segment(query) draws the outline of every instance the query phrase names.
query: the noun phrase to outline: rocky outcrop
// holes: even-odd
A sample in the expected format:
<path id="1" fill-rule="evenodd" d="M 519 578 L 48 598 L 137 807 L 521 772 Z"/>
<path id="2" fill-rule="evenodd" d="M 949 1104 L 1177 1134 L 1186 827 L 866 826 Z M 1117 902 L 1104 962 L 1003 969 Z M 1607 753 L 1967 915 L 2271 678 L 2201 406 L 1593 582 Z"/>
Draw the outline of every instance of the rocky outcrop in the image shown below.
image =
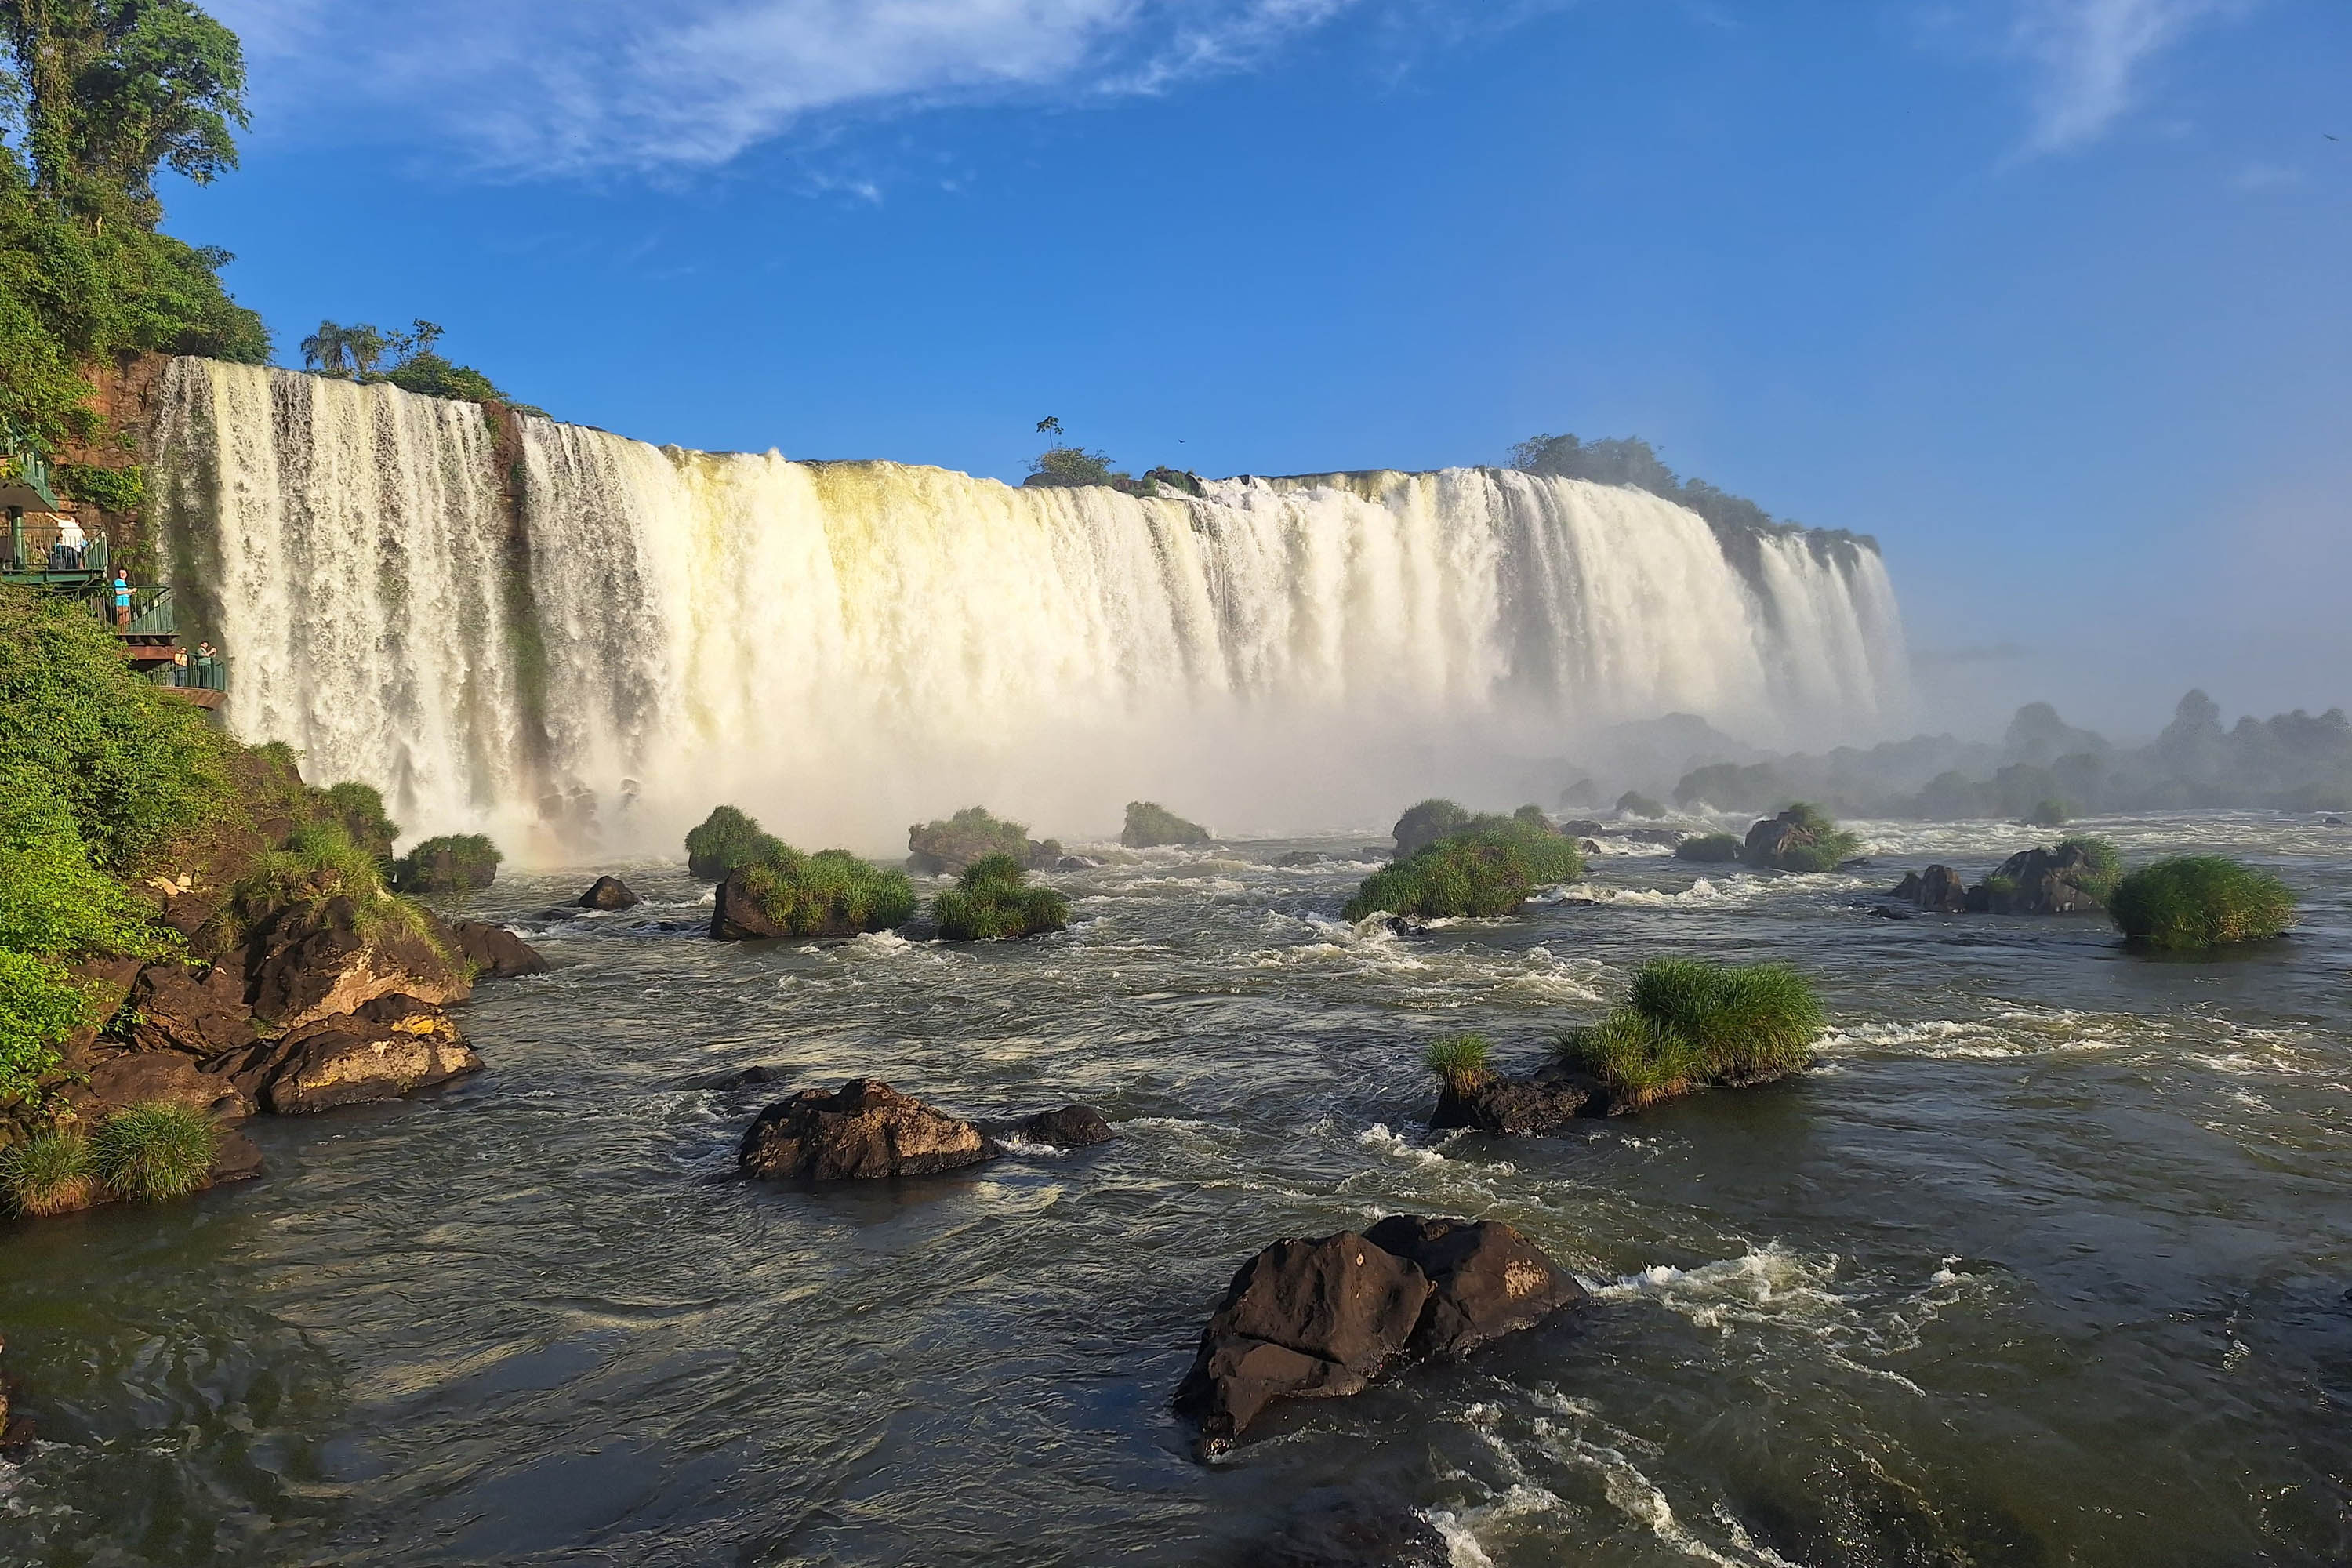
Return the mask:
<path id="1" fill-rule="evenodd" d="M 429 926 L 392 918 L 363 924 L 351 900 L 340 896 L 324 901 L 289 905 L 276 911 L 255 930 L 243 950 L 247 1003 L 255 1016 L 288 1031 L 321 1019 L 351 1013 L 375 997 L 399 994 L 440 1005 L 463 1001 L 470 994 L 470 981 L 453 952 L 428 941 Z"/>
<path id="2" fill-rule="evenodd" d="M 84 1121 L 96 1121 L 111 1110 L 142 1104 L 164 1102 L 205 1111 L 217 1121 L 231 1121 L 251 1116 L 256 1109 L 252 1097 L 225 1076 L 205 1069 L 196 1059 L 174 1049 L 122 1052 L 98 1058 L 89 1068 L 85 1081 L 69 1087 L 62 1095 Z"/>
<path id="3" fill-rule="evenodd" d="M 481 1068 L 482 1062 L 442 1009 L 410 995 L 391 995 L 371 1000 L 352 1014 L 324 1019 L 289 1033 L 277 1048 L 261 1089 L 262 1101 L 274 1114 L 309 1114 L 342 1106 L 394 1099 Z"/>
<path id="4" fill-rule="evenodd" d="M 1776 867 L 1798 850 L 1811 848 L 1816 842 L 1816 836 L 1795 812 L 1785 812 L 1778 816 L 1756 821 L 1746 837 L 1742 858 L 1749 866 Z"/>
<path id="5" fill-rule="evenodd" d="M 1074 1103 L 1027 1117 L 1009 1125 L 1010 1133 L 1029 1142 L 1064 1148 L 1091 1146 L 1110 1141 L 1114 1134 L 1106 1119 L 1094 1108 Z"/>
<path id="6" fill-rule="evenodd" d="M 759 1179 L 869 1179 L 936 1173 L 982 1163 L 1000 1151 L 974 1124 L 941 1112 L 879 1080 L 852 1079 L 838 1090 L 807 1089 L 765 1109 L 747 1131 L 739 1151 L 739 1171 Z"/>
<path id="7" fill-rule="evenodd" d="M 607 911 L 629 909 L 643 901 L 640 897 L 633 892 L 621 879 L 608 874 L 600 876 L 576 901 L 577 907 Z"/>
<path id="8" fill-rule="evenodd" d="M 1333 1397 L 1355 1394 L 1400 1360 L 1466 1351 L 1584 1300 L 1581 1289 L 1520 1233 L 1501 1223 L 1393 1215 L 1360 1233 L 1276 1242 L 1242 1266 L 1203 1331 L 1193 1365 L 1176 1394 L 1176 1407 L 1199 1424 L 1204 1447 L 1218 1449 L 1238 1437 L 1276 1400 L 1287 1397 Z"/>
<path id="9" fill-rule="evenodd" d="M 1938 864 L 1928 867 L 1924 873 L 1907 873 L 1887 897 L 1927 911 L 1948 913 L 1963 913 L 1968 906 L 1968 892 L 1963 879 L 1951 867 Z"/>
<path id="10" fill-rule="evenodd" d="M 471 968 L 476 978 L 508 978 L 548 973 L 550 966 L 544 957 L 519 935 L 503 926 L 462 920 L 450 928 L 459 955 Z"/>
<path id="11" fill-rule="evenodd" d="M 1465 1128 L 1506 1135 L 1551 1135 L 1564 1131 L 1582 1116 L 1601 1113 L 1594 1104 L 1600 1088 L 1591 1079 L 1549 1063 L 1523 1077 L 1489 1076 L 1476 1086 L 1459 1092 L 1450 1084 L 1443 1089 L 1429 1126 L 1438 1130 Z"/>
<path id="12" fill-rule="evenodd" d="M 1967 908 L 1971 911 L 2007 914 L 2056 914 L 2097 912 L 2105 909 L 2105 899 L 2096 887 L 2100 876 L 2090 857 L 2081 847 L 2069 844 L 2054 849 L 2036 847 L 2011 856 L 1983 882 L 1967 892 Z"/>
<path id="13" fill-rule="evenodd" d="M 908 826 L 907 870 L 919 876 L 959 875 L 974 862 L 992 854 L 1011 854 L 1030 870 L 1054 869 L 1066 854 L 1063 846 L 1055 838 L 1040 841 L 1027 837 L 1024 826 L 997 818 L 980 807 L 959 811 L 952 818 Z"/>

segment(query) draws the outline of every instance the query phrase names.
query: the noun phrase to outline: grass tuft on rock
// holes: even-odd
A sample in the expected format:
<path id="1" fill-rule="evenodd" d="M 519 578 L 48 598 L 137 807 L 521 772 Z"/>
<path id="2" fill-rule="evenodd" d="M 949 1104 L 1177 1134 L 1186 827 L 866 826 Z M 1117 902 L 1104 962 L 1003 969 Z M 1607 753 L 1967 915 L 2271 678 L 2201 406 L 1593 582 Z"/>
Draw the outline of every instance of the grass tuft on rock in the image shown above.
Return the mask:
<path id="1" fill-rule="evenodd" d="M 1703 863 L 1732 863 L 1740 859 L 1743 845 L 1738 837 L 1728 832 L 1688 837 L 1678 842 L 1674 851 L 1675 858 Z"/>
<path id="2" fill-rule="evenodd" d="M 2121 878 L 2108 899 L 2108 910 L 2126 937 L 2151 948 L 2171 951 L 2193 951 L 2278 936 L 2291 927 L 2295 907 L 2294 894 L 2276 877 L 2219 856 L 2191 856 L 2166 859 Z"/>
<path id="3" fill-rule="evenodd" d="M 444 835 L 422 841 L 393 864 L 392 886 L 402 892 L 443 893 L 486 889 L 493 883 L 503 855 L 486 835 Z"/>
<path id="4" fill-rule="evenodd" d="M 781 934 L 800 937 L 889 931 L 912 919 L 917 900 L 905 871 L 880 868 L 843 849 L 828 849 L 807 855 L 773 840 L 765 854 L 740 867 L 740 886 Z"/>
<path id="5" fill-rule="evenodd" d="M 2070 875 L 2074 884 L 2104 902 L 2111 899 L 2123 876 L 2120 854 L 2110 841 L 2097 837 L 2073 835 L 2060 839 L 2056 848 L 2061 855 L 2071 849 L 2082 852 L 2086 865 Z"/>
<path id="6" fill-rule="evenodd" d="M 698 879 L 720 881 L 736 868 L 762 858 L 782 843 L 761 830 L 757 821 L 730 804 L 715 807 L 702 824 L 688 831 L 684 839 L 689 873 Z"/>
<path id="7" fill-rule="evenodd" d="M 1743 847 L 1743 857 L 1752 865 L 1791 872 L 1828 872 L 1860 854 L 1863 845 L 1857 837 L 1842 829 L 1814 805 L 1796 801 L 1771 821 L 1774 826 L 1787 830 L 1764 834 L 1764 823 L 1752 830 Z"/>
<path id="8" fill-rule="evenodd" d="M 963 870 L 957 888 L 942 893 L 934 900 L 934 912 L 942 939 L 966 941 L 1024 937 L 1066 929 L 1069 905 L 1062 894 L 1049 887 L 1029 884 L 1022 863 L 1012 855 L 998 853 L 982 858 Z"/>
<path id="9" fill-rule="evenodd" d="M 1152 801 L 1129 802 L 1119 843 L 1129 848 L 1201 845 L 1212 842 L 1212 835 L 1202 826 L 1182 818 Z"/>
<path id="10" fill-rule="evenodd" d="M 217 1150 L 218 1130 L 205 1111 L 184 1105 L 159 1101 L 120 1110 L 102 1120 L 89 1136 L 90 1170 L 105 1186 L 124 1198 L 139 1202 L 158 1202 L 194 1192 L 205 1185 Z"/>
<path id="11" fill-rule="evenodd" d="M 1458 1097 L 1469 1096 L 1491 1078 L 1491 1047 L 1484 1036 L 1475 1033 L 1461 1033 L 1444 1036 L 1432 1041 L 1425 1051 L 1424 1061 L 1428 1070 L 1440 1079 L 1447 1091 Z"/>
<path id="12" fill-rule="evenodd" d="M 37 1218 L 68 1213 L 89 1206 L 98 1192 L 89 1141 L 78 1128 L 56 1128 L 40 1131 L 0 1152 L 0 1193 L 5 1193 L 8 1211 Z"/>
<path id="13" fill-rule="evenodd" d="M 345 897 L 365 911 L 384 899 L 386 891 L 378 859 L 368 848 L 355 842 L 340 821 L 331 819 L 299 826 L 289 835 L 285 847 L 259 856 L 234 890 L 233 900 L 239 916 L 251 921 L 288 903 Z"/>
<path id="14" fill-rule="evenodd" d="M 1737 1085 L 1778 1076 L 1805 1066 L 1827 1020 L 1808 980 L 1780 964 L 1727 966 L 1693 959 L 1661 959 L 1644 964 L 1636 972 L 1629 1002 L 1597 1023 L 1570 1031 L 1559 1043 L 1562 1062 L 1597 1077 L 1626 1108 L 1636 1108 L 1706 1085 Z"/>
<path id="15" fill-rule="evenodd" d="M 1488 816 L 1469 819 L 1471 824 L 1431 843 L 1410 857 L 1367 878 L 1344 910 L 1345 918 L 1356 921 L 1377 912 L 1424 918 L 1471 917 L 1494 918 L 1513 914 L 1538 888 L 1575 880 L 1583 874 L 1584 863 L 1574 839 L 1519 819 Z"/>

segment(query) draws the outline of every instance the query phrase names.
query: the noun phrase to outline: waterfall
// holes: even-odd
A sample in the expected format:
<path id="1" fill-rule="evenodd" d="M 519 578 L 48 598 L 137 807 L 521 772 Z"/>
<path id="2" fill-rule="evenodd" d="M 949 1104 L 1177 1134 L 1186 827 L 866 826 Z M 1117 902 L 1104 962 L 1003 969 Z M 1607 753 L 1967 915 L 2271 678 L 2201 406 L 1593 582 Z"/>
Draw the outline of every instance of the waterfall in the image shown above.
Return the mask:
<path id="1" fill-rule="evenodd" d="M 226 720 L 244 739 L 285 739 L 305 753 L 307 777 L 377 782 L 411 834 L 485 828 L 526 858 L 665 851 L 718 800 L 734 800 L 790 837 L 889 851 L 910 822 L 980 801 L 1073 838 L 1115 827 L 1126 799 L 1151 795 L 1226 829 L 1375 821 L 1427 787 L 1451 786 L 1493 805 L 1554 794 L 1599 726 L 1692 711 L 1751 742 L 1838 739 L 1873 732 L 1904 702 L 1900 617 L 1875 549 L 1824 535 L 1761 535 L 1730 552 L 1696 514 L 1640 491 L 1489 469 L 1213 480 L 1200 498 L 1135 499 L 1105 488 L 1028 489 L 930 468 L 683 451 L 530 416 L 496 426 L 480 407 L 277 370 L 184 358 L 170 368 L 153 435 L 156 506 L 184 595 L 235 662 Z"/>

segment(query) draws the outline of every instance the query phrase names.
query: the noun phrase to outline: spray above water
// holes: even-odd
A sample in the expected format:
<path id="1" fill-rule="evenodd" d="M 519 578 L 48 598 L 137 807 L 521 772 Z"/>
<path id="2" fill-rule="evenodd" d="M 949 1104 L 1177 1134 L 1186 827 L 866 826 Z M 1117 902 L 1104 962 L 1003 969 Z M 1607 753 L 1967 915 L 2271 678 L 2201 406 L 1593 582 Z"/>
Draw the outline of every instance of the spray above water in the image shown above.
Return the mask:
<path id="1" fill-rule="evenodd" d="M 1225 829 L 1378 820 L 1412 790 L 1565 759 L 1580 729 L 1679 710 L 1757 736 L 1816 738 L 1871 731 L 1902 700 L 1900 622 L 1882 563 L 1871 549 L 1796 534 L 1762 534 L 1738 566 L 1697 516 L 1641 491 L 1493 469 L 1211 481 L 1204 499 L 1137 499 L 1106 489 L 1021 489 L 936 468 L 683 451 L 528 416 L 496 425 L 480 407 L 270 369 L 188 359 L 171 366 L 156 432 L 157 497 L 180 585 L 236 658 L 229 721 L 242 737 L 290 741 L 315 778 L 376 781 L 412 832 L 488 829 L 525 858 L 674 850 L 678 833 L 720 799 L 736 801 L 792 838 L 890 851 L 908 822 L 980 799 L 1066 836 L 1110 829 L 1126 799 L 1163 796 Z"/>

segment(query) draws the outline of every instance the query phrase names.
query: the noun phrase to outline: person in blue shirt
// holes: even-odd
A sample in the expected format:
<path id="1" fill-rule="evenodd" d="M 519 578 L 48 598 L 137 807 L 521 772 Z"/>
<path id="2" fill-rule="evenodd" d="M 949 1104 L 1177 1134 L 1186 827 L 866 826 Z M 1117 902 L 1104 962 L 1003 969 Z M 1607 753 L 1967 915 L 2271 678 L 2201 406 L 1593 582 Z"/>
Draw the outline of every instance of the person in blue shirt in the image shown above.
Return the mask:
<path id="1" fill-rule="evenodd" d="M 112 584 L 114 597 L 116 623 L 118 629 L 127 629 L 130 625 L 131 595 L 130 586 L 122 571 L 118 568 Z"/>

